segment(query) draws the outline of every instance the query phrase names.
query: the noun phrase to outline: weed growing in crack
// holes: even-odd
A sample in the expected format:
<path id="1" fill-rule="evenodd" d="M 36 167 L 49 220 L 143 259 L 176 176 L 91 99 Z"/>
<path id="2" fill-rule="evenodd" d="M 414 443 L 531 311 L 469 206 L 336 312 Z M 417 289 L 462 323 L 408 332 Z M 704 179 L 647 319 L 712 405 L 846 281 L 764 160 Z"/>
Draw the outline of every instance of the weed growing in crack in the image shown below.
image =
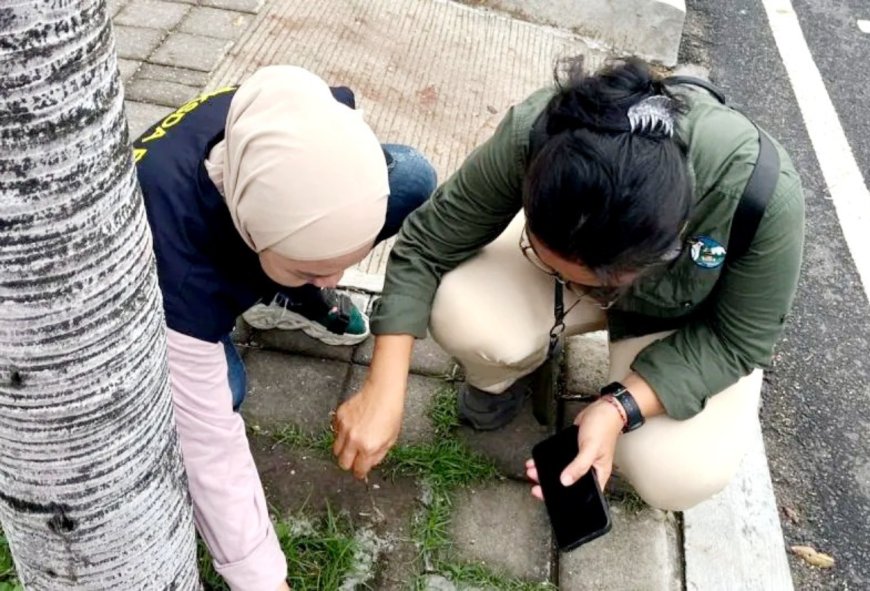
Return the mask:
<path id="1" fill-rule="evenodd" d="M 373 575 L 373 566 L 377 557 L 368 557 L 369 552 L 381 552 L 381 541 L 373 547 L 371 536 L 365 536 L 362 531 L 355 531 L 349 517 L 342 514 L 337 514 L 328 508 L 324 518 L 315 521 L 303 515 L 287 517 L 274 523 L 276 533 L 288 564 L 288 581 L 293 591 L 314 591 L 348 589 L 365 589 Z M 200 540 L 198 551 L 200 573 L 205 591 L 226 591 L 228 587 L 215 570 L 204 544 Z"/>
<path id="2" fill-rule="evenodd" d="M 412 588 L 422 590 L 427 588 L 429 577 L 441 576 L 464 586 L 510 591 L 550 591 L 554 589 L 549 583 L 534 583 L 503 577 L 480 564 L 470 564 L 457 561 L 452 556 L 450 525 L 453 511 L 452 494 L 459 488 L 499 478 L 499 472 L 492 462 L 472 450 L 458 438 L 456 431 L 459 425 L 454 384 L 448 380 L 436 391 L 428 411 L 435 433 L 431 441 L 409 445 L 397 445 L 390 452 L 380 468 L 389 478 L 410 477 L 420 482 L 423 488 L 422 508 L 415 516 L 412 526 L 412 537 L 418 549 L 418 576 L 410 581 Z M 331 455 L 333 436 L 328 430 L 313 436 L 294 426 L 288 426 L 269 435 L 279 444 Z M 319 589 L 334 589 L 334 579 L 318 581 Z M 308 589 L 307 583 L 291 580 L 292 589 Z M 323 554 L 320 560 L 333 560 L 341 557 Z M 294 565 L 288 553 L 289 568 L 293 571 Z"/>
<path id="3" fill-rule="evenodd" d="M 334 436 L 329 430 L 325 430 L 317 434 L 311 434 L 303 431 L 300 427 L 291 424 L 284 427 L 277 431 L 270 434 L 275 443 L 293 447 L 302 448 L 322 452 L 331 452 L 332 447 L 334 440 Z"/>

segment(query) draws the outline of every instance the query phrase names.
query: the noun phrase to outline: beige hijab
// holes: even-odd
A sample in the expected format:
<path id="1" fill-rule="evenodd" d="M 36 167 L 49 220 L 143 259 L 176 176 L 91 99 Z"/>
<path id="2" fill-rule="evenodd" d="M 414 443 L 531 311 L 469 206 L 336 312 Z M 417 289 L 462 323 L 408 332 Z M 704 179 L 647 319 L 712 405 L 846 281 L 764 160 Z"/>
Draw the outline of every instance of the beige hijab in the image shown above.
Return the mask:
<path id="1" fill-rule="evenodd" d="M 269 248 L 282 256 L 299 261 L 326 260 L 354 252 L 373 242 L 384 223 L 389 190 L 386 163 L 378 140 L 360 113 L 336 101 L 324 81 L 309 71 L 293 66 L 269 66 L 259 70 L 241 85 L 232 100 L 227 119 L 224 139 L 211 150 L 205 164 L 208 174 L 226 200 L 234 223 L 245 242 L 257 253 Z"/>

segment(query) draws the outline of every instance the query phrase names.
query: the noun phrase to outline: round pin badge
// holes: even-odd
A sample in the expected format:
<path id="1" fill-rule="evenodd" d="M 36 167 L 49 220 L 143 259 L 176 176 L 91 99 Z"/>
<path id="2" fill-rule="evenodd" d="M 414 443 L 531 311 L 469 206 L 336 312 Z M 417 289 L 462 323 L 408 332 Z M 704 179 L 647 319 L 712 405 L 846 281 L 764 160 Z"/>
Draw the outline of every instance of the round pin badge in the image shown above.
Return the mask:
<path id="1" fill-rule="evenodd" d="M 707 269 L 712 269 L 720 267 L 724 263 L 727 252 L 725 247 L 713 239 L 707 236 L 697 236 L 692 240 L 690 249 L 692 260 L 700 267 Z"/>

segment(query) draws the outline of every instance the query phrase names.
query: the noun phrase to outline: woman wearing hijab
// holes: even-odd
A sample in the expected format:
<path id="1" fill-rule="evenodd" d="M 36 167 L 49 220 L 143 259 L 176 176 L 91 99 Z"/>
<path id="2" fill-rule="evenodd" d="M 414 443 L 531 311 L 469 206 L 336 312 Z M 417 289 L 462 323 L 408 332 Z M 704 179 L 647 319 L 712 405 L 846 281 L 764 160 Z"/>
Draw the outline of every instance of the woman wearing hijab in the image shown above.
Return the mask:
<path id="1" fill-rule="evenodd" d="M 610 385 L 574 419 L 579 428 L 579 455 L 562 473 L 562 483 L 569 485 L 594 466 L 602 487 L 615 467 L 650 505 L 675 511 L 691 507 L 723 488 L 736 470 L 757 419 L 763 366 L 768 365 L 795 293 L 802 255 L 804 207 L 799 178 L 785 152 L 771 140 L 768 144 L 781 163 L 772 173 L 770 199 L 744 253 L 729 239 L 736 210 L 758 161 L 760 132 L 748 119 L 696 86 L 663 83 L 639 60 L 616 61 L 591 76 L 575 61 L 558 86 L 542 89 L 511 110 L 496 130 L 405 224 L 388 264 L 384 293 L 373 313 L 374 355 L 363 389 L 337 409 L 335 451 L 341 466 L 362 477 L 383 458 L 399 433 L 412 343 L 430 328 L 433 338 L 464 366 L 466 382 L 459 392 L 459 418 L 478 430 L 499 429 L 516 417 L 548 355 L 553 337 L 608 328 L 610 339 Z M 533 462 L 526 465 L 531 479 L 538 478 Z"/>
<path id="2" fill-rule="evenodd" d="M 148 130 L 133 146 L 152 235 L 167 324 L 168 363 L 175 415 L 198 531 L 207 544 L 219 572 L 234 591 L 286 590 L 286 563 L 270 521 L 262 487 L 247 442 L 243 420 L 236 411 L 245 396 L 244 367 L 229 337 L 238 315 L 247 310 L 255 324 L 301 329 L 330 344 L 350 344 L 363 339 L 369 330 L 361 313 L 331 291 L 345 269 L 361 261 L 376 243 L 396 233 L 404 218 L 427 198 L 435 186 L 435 171 L 421 155 L 407 146 L 381 145 L 354 105 L 352 93 L 346 88 L 331 89 L 318 76 L 295 66 L 269 66 L 258 71 L 239 87 L 222 89 L 189 102 Z"/>

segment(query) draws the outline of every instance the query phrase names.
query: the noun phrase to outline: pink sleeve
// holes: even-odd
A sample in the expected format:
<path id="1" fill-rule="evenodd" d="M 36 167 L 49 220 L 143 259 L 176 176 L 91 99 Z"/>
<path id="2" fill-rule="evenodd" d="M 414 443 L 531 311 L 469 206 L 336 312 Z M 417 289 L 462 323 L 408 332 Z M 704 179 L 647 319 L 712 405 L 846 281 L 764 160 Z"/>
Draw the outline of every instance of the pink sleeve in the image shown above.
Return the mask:
<path id="1" fill-rule="evenodd" d="M 241 416 L 232 410 L 232 396 L 229 385 L 227 364 L 223 344 L 198 340 L 167 328 L 168 360 L 175 415 L 198 530 L 210 550 L 217 570 L 234 591 L 273 591 L 285 581 L 287 574 L 286 562 L 270 520 L 262 487 L 250 450 Z"/>

